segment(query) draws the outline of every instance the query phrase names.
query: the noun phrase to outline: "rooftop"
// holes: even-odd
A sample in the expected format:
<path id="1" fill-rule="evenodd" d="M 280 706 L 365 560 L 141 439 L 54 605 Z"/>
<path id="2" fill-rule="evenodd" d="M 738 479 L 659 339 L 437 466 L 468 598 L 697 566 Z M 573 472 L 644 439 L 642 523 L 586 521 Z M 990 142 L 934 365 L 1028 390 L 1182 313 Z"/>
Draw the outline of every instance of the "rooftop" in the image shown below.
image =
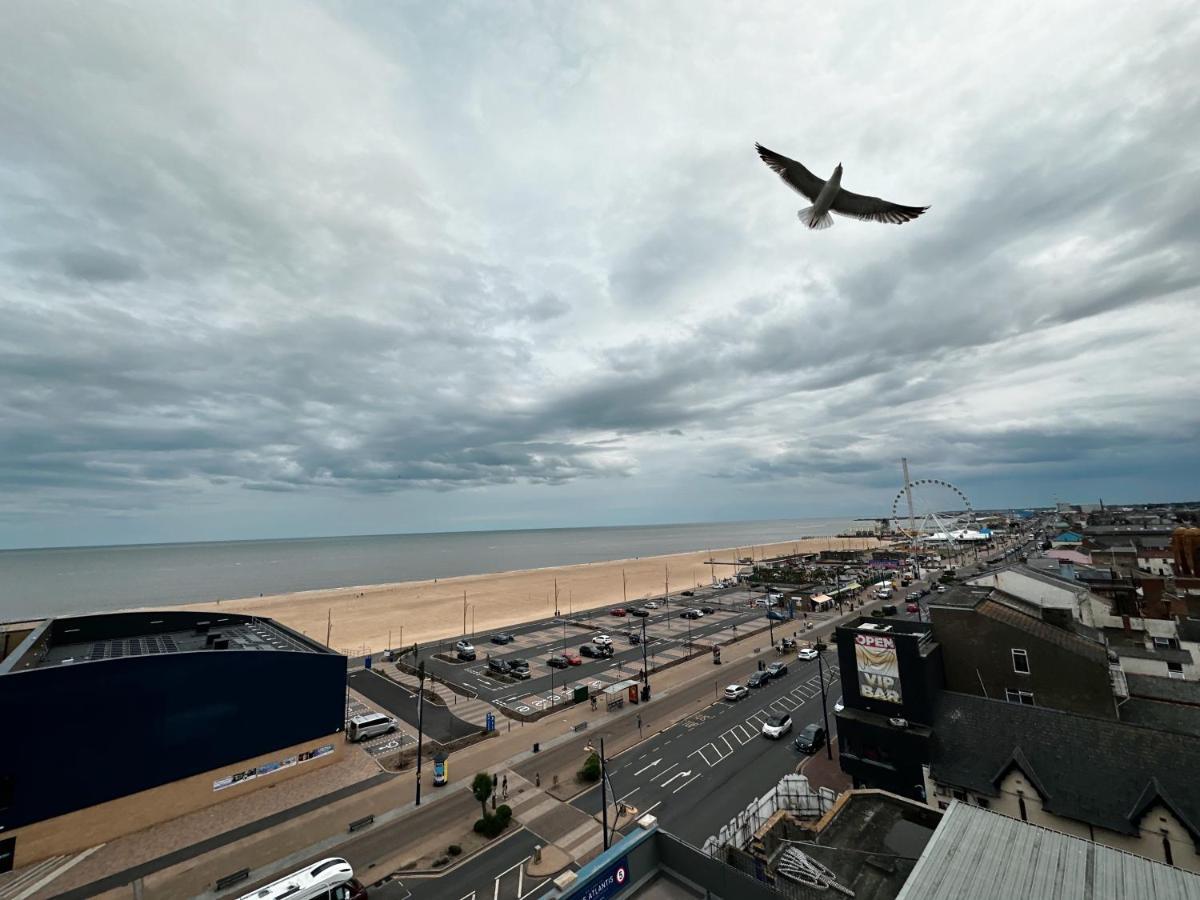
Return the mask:
<path id="1" fill-rule="evenodd" d="M 1188 735 L 1050 709 L 944 691 L 935 711 L 931 776 L 937 781 L 993 797 L 999 794 L 998 786 L 1014 765 L 1042 792 L 1046 811 L 1123 834 L 1135 834 L 1141 816 L 1154 800 L 1168 806 L 1197 839 L 1200 833 L 1200 782 L 1191 774 L 1200 769 L 1200 743 Z"/>
<path id="2" fill-rule="evenodd" d="M 977 900 L 1009 900 L 1013 898 L 1055 898 L 1059 900 L 1183 900 L 1200 896 L 1200 875 L 955 801 L 950 806 L 900 894 L 897 900 L 956 900 L 967 897 Z"/>
<path id="3" fill-rule="evenodd" d="M 1200 737 L 1200 707 L 1165 702 L 1136 697 L 1131 697 L 1120 704 L 1118 711 L 1121 721 L 1134 725 Z"/>
<path id="4" fill-rule="evenodd" d="M 1144 641 L 1144 633 L 1140 631 L 1129 631 L 1116 627 L 1105 627 L 1103 632 L 1109 647 L 1119 656 L 1138 659 L 1156 660 L 1190 665 L 1193 661 L 1191 652 L 1185 649 L 1163 648 L 1146 648 Z"/>
<path id="5" fill-rule="evenodd" d="M 1200 705 L 1200 682 L 1131 673 L 1126 675 L 1131 696 L 1182 704 Z"/>

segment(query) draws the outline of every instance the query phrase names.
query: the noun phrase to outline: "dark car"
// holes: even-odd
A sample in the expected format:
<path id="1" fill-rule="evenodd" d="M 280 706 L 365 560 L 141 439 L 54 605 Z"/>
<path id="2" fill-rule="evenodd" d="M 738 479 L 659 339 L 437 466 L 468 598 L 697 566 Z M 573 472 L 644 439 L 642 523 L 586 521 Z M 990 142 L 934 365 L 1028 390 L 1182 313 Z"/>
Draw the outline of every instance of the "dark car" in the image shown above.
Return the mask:
<path id="1" fill-rule="evenodd" d="M 771 678 L 777 678 L 788 673 L 788 668 L 786 664 L 782 662 L 774 662 L 769 664 L 766 671 Z"/>
<path id="2" fill-rule="evenodd" d="M 814 723 L 807 726 L 795 739 L 793 743 L 795 749 L 808 754 L 815 753 L 825 745 L 826 737 L 824 728 Z"/>
<path id="3" fill-rule="evenodd" d="M 701 612 L 707 615 L 711 615 L 715 613 L 716 609 L 710 606 L 701 607 Z"/>
<path id="4" fill-rule="evenodd" d="M 775 610 L 769 610 L 767 614 L 768 618 L 774 621 L 786 621 L 788 617 L 782 612 Z"/>
<path id="5" fill-rule="evenodd" d="M 547 660 L 547 665 L 553 668 L 562 669 L 567 668 L 570 664 L 568 660 L 562 655 L 552 655 Z"/>
<path id="6" fill-rule="evenodd" d="M 457 651 L 457 658 L 462 661 L 475 661 L 477 658 L 476 650 L 472 649 L 461 649 Z"/>
<path id="7" fill-rule="evenodd" d="M 524 680 L 531 678 L 531 673 L 529 663 L 522 659 L 513 659 L 508 661 L 508 674 L 516 678 Z"/>
<path id="8" fill-rule="evenodd" d="M 499 633 L 491 636 L 491 643 L 503 645 L 513 641 L 512 635 L 505 633 Z"/>
<path id="9" fill-rule="evenodd" d="M 633 608 L 629 610 L 630 615 L 641 617 L 648 617 L 650 614 L 649 610 L 642 608 Z"/>
<path id="10" fill-rule="evenodd" d="M 688 609 L 680 613 L 680 618 L 689 619 L 697 619 L 701 615 L 698 610 Z"/>
<path id="11" fill-rule="evenodd" d="M 930 588 L 926 587 L 921 589 L 919 593 L 920 597 L 924 597 L 929 596 L 931 592 Z"/>
<path id="12" fill-rule="evenodd" d="M 487 669 L 491 673 L 505 675 L 509 674 L 509 665 L 506 661 L 498 659 L 488 659 Z"/>
<path id="13" fill-rule="evenodd" d="M 884 604 L 880 609 L 883 616 L 893 616 L 897 614 L 897 608 L 895 604 Z"/>
<path id="14" fill-rule="evenodd" d="M 746 685 L 751 688 L 757 688 L 762 687 L 769 683 L 771 676 L 767 671 L 757 671 L 750 674 Z"/>
<path id="15" fill-rule="evenodd" d="M 631 631 L 626 634 L 631 644 L 636 645 L 641 643 L 641 636 L 637 632 Z"/>
<path id="16" fill-rule="evenodd" d="M 600 647 L 593 644 L 581 645 L 579 649 L 579 656 L 593 658 L 607 658 L 613 656 L 613 651 L 611 647 Z"/>
<path id="17" fill-rule="evenodd" d="M 694 591 L 689 590 L 685 590 L 681 592 L 681 596 L 691 597 L 695 595 Z"/>

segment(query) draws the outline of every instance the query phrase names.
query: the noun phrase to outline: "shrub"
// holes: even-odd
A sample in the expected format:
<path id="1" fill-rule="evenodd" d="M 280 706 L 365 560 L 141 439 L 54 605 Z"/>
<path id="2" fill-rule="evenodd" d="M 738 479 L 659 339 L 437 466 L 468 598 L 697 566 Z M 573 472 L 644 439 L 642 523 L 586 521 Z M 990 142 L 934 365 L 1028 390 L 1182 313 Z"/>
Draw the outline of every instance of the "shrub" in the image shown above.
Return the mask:
<path id="1" fill-rule="evenodd" d="M 485 834 L 488 826 L 488 819 L 491 817 L 479 818 L 474 825 L 473 829 L 476 833 Z"/>
<path id="2" fill-rule="evenodd" d="M 592 753 L 588 757 L 578 775 L 581 780 L 589 782 L 595 782 L 599 780 L 601 776 L 601 766 L 599 757 L 597 753 Z"/>
<path id="3" fill-rule="evenodd" d="M 512 819 L 512 809 L 507 805 L 502 804 L 497 808 L 495 816 L 500 821 L 506 826 Z"/>
<path id="4" fill-rule="evenodd" d="M 444 866 L 448 864 L 449 860 L 446 856 L 435 859 L 433 864 L 435 868 L 439 868 Z"/>
<path id="5" fill-rule="evenodd" d="M 458 856 L 462 853 L 462 849 L 460 845 L 455 844 L 451 844 L 448 848 L 448 852 L 449 856 L 454 857 Z"/>

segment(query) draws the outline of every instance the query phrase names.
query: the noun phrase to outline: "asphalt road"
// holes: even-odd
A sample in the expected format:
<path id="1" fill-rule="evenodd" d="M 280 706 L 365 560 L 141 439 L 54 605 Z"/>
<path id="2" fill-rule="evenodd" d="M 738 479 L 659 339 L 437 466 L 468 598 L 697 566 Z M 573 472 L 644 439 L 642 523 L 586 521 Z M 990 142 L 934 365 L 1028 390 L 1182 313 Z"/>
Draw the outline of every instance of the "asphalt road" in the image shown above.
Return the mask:
<path id="1" fill-rule="evenodd" d="M 789 672 L 737 702 L 720 700 L 610 761 L 609 776 L 616 799 L 656 816 L 664 829 L 698 846 L 756 797 L 769 791 L 805 757 L 792 747 L 792 739 L 809 723 L 822 721 L 820 685 L 817 662 L 800 662 L 788 655 Z M 774 713 L 788 713 L 793 719 L 793 731 L 778 741 L 761 736 L 762 721 Z M 826 653 L 825 668 L 830 728 L 836 727 L 831 707 L 842 696 L 833 653 Z M 589 813 L 600 812 L 600 789 L 598 785 L 573 800 L 573 805 Z"/>
<path id="2" fill-rule="evenodd" d="M 526 897 L 536 897 L 550 889 L 549 879 L 526 877 L 523 863 L 531 856 L 535 844 L 545 844 L 543 840 L 525 829 L 521 828 L 459 868 L 435 878 L 402 878 L 371 888 L 369 893 L 372 900 L 472 900 L 487 898 L 494 900 L 519 900 Z"/>
<path id="3" fill-rule="evenodd" d="M 418 714 L 416 693 L 372 670 L 359 670 L 348 675 L 349 685 L 376 705 L 407 722 L 415 729 L 418 723 Z M 446 708 L 426 701 L 423 710 L 424 735 L 441 744 L 481 731 L 478 727 L 457 717 Z"/>

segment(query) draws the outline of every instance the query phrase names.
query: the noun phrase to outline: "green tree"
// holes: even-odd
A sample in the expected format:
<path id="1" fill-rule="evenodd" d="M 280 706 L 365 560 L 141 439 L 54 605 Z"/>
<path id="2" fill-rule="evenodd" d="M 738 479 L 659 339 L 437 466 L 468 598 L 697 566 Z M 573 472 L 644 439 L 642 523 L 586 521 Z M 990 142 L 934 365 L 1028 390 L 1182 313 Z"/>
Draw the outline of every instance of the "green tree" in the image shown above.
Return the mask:
<path id="1" fill-rule="evenodd" d="M 584 781 L 591 782 L 598 781 L 601 776 L 601 767 L 599 755 L 593 751 L 587 758 L 579 774 L 580 779 Z"/>
<path id="2" fill-rule="evenodd" d="M 472 791 L 474 796 L 481 804 L 484 819 L 489 818 L 486 803 L 492 793 L 492 777 L 486 773 L 481 772 L 476 775 L 472 783 Z"/>

